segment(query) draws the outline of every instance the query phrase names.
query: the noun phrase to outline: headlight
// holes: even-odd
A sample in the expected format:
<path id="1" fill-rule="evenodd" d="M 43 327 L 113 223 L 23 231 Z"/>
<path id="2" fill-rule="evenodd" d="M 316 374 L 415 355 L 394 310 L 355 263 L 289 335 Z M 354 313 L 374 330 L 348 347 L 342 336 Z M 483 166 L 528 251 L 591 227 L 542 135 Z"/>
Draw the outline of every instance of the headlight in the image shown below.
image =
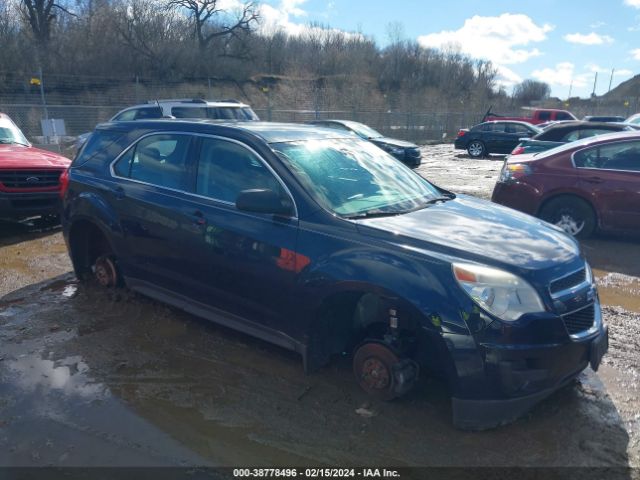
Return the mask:
<path id="1" fill-rule="evenodd" d="M 516 321 L 524 314 L 529 313 L 544 312 L 545 308 L 537 292 L 524 280 L 508 272 L 487 266 L 469 264 L 453 263 L 453 270 L 454 275 L 459 284 L 475 303 L 488 312 L 505 321 Z"/>

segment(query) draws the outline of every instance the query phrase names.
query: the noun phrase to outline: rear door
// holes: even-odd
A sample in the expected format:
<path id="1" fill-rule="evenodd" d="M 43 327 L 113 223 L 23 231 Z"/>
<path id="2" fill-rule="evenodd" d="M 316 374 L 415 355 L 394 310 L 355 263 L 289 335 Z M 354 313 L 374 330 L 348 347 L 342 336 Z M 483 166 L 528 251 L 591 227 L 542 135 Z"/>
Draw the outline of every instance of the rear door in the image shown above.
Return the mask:
<path id="1" fill-rule="evenodd" d="M 143 137 L 113 164 L 113 175 L 118 179 L 112 189 L 111 199 L 119 215 L 132 276 L 170 290 L 182 293 L 188 292 L 188 264 L 185 260 L 188 253 L 184 246 L 191 232 L 198 228 L 188 204 L 193 169 L 190 161 L 193 138 L 190 134 L 172 133 L 157 133 Z"/>
<path id="2" fill-rule="evenodd" d="M 578 170 L 582 186 L 589 194 L 593 203 L 599 211 L 600 221 L 604 228 L 622 230 L 640 230 L 640 141 L 624 141 L 593 147 L 574 153 L 574 163 Z"/>

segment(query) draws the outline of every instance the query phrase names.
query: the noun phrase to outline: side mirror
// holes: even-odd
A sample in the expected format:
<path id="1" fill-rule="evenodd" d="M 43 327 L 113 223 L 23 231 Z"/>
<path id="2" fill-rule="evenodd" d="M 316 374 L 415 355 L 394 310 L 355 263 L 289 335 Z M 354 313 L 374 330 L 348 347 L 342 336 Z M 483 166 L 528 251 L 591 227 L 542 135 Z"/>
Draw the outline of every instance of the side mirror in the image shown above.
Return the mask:
<path id="1" fill-rule="evenodd" d="M 242 191 L 238 196 L 235 203 L 238 210 L 250 212 L 270 214 L 289 217 L 293 215 L 293 207 L 289 199 L 282 197 L 272 190 L 268 189 L 251 189 Z"/>

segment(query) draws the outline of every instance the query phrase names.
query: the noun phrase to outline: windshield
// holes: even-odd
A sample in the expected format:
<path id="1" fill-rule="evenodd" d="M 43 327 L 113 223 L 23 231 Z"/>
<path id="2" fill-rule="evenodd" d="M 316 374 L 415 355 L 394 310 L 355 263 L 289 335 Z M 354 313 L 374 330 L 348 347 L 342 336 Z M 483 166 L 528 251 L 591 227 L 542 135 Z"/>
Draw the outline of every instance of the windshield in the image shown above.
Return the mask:
<path id="1" fill-rule="evenodd" d="M 18 144 L 22 145 L 29 146 L 29 142 L 20 130 L 20 129 L 11 123 L 4 123 L 4 122 L 0 124 L 0 144 Z"/>
<path id="2" fill-rule="evenodd" d="M 350 128 L 360 136 L 364 138 L 377 138 L 382 137 L 382 134 L 367 126 L 363 124 L 355 122 L 350 122 L 345 125 Z"/>
<path id="3" fill-rule="evenodd" d="M 435 187 L 397 160 L 371 143 L 356 139 L 333 139 L 311 140 L 273 144 L 272 146 L 285 162 L 293 173 L 305 187 L 325 209 L 345 217 L 353 217 L 373 215 L 393 215 L 423 208 L 439 199 L 447 200 Z"/>

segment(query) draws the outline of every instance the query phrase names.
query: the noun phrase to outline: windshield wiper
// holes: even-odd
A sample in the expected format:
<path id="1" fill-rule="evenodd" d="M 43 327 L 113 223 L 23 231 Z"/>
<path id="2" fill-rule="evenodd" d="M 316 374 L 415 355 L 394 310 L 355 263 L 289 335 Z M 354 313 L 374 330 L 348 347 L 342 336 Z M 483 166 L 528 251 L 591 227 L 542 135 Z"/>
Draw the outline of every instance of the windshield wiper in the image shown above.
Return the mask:
<path id="1" fill-rule="evenodd" d="M 27 146 L 27 145 L 20 142 L 14 140 L 4 139 L 0 139 L 0 144 L 16 144 L 20 145 Z"/>
<path id="2" fill-rule="evenodd" d="M 376 210 L 367 211 L 361 212 L 346 216 L 345 218 L 350 219 L 370 218 L 381 217 L 395 216 L 407 213 L 407 211 L 393 211 L 391 212 Z"/>
<path id="3" fill-rule="evenodd" d="M 443 196 L 441 197 L 437 197 L 426 201 L 426 204 L 429 205 L 434 204 L 441 201 L 441 202 L 445 202 L 449 200 L 451 200 L 455 197 L 449 196 Z"/>

